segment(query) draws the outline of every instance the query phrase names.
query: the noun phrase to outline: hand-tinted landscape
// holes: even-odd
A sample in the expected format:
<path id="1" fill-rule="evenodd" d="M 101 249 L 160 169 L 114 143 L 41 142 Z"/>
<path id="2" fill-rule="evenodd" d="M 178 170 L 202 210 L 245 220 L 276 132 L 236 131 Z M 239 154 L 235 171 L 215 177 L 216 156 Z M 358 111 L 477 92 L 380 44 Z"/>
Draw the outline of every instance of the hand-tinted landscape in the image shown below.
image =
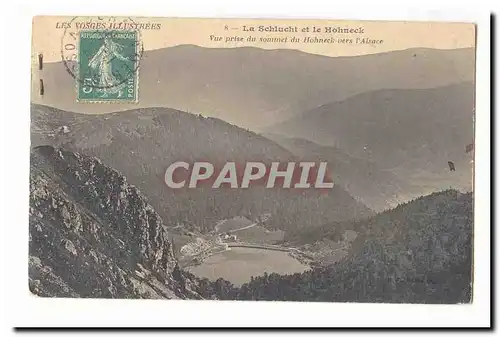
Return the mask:
<path id="1" fill-rule="evenodd" d="M 43 70 L 46 93 L 31 102 L 30 242 L 29 276 L 31 292 L 40 296 L 61 297 L 147 298 L 356 302 L 464 303 L 472 301 L 473 179 L 474 151 L 474 48 L 440 50 L 420 48 L 348 57 L 330 57 L 289 50 L 267 50 L 251 47 L 227 49 L 186 45 L 145 52 L 140 64 L 140 104 L 78 104 L 74 99 L 74 79 L 68 75 L 62 62 L 48 63 Z M 328 162 L 335 186 L 327 191 L 271 189 L 260 186 L 242 189 L 200 187 L 193 189 L 170 190 L 164 182 L 165 168 L 179 160 L 190 162 L 205 160 L 215 163 L 259 161 L 264 163 L 298 161 Z"/>

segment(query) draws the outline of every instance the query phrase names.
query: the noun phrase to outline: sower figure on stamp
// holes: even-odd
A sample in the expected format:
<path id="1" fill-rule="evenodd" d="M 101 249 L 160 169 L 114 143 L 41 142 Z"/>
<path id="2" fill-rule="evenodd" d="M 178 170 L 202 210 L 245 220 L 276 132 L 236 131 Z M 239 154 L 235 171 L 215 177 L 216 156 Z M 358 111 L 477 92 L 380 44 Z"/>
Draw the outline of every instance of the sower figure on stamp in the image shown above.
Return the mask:
<path id="1" fill-rule="evenodd" d="M 110 36 L 105 36 L 103 45 L 102 45 L 91 59 L 89 63 L 89 67 L 97 72 L 98 78 L 98 86 L 97 91 L 102 93 L 101 97 L 107 97 L 109 94 L 118 93 L 118 98 L 122 97 L 125 83 L 121 83 L 114 75 L 112 69 L 112 60 L 115 58 L 125 61 L 130 61 L 129 59 L 120 54 L 120 52 L 124 47 L 120 44 L 113 41 Z"/>

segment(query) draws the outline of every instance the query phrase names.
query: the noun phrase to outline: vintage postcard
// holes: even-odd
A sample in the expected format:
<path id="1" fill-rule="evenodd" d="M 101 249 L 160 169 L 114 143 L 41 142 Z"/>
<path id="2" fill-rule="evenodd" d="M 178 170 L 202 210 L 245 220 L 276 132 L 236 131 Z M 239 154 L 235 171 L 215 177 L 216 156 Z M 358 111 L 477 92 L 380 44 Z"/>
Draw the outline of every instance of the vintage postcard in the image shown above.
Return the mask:
<path id="1" fill-rule="evenodd" d="M 32 55 L 29 238 L 29 291 L 38 296 L 97 298 L 420 303 L 472 303 L 473 250 L 475 69 L 475 25 L 470 23 L 259 19 L 212 19 L 141 17 L 76 17 L 38 16 L 33 19 Z"/>

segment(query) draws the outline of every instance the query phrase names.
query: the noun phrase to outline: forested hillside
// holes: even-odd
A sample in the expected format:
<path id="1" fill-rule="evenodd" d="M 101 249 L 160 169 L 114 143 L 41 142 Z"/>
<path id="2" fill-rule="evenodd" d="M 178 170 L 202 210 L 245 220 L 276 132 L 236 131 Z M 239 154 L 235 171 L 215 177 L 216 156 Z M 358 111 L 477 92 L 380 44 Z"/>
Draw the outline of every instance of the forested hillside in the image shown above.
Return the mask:
<path id="1" fill-rule="evenodd" d="M 284 136 L 272 134 L 264 134 L 264 136 L 274 141 L 299 157 L 306 160 L 317 161 L 319 160 L 328 162 L 332 172 L 333 180 L 350 194 L 365 204 L 370 208 L 378 212 L 388 209 L 397 205 L 411 195 L 421 195 L 416 187 L 411 185 L 410 181 L 402 179 L 389 170 L 385 170 L 373 161 L 357 157 L 352 156 L 338 147 L 332 146 L 321 145 L 305 139 L 299 138 L 288 138 Z"/>
<path id="2" fill-rule="evenodd" d="M 345 220 L 370 216 L 373 212 L 338 186 L 326 191 L 309 190 L 269 189 L 258 185 L 247 189 L 213 188 L 206 186 L 190 189 L 185 188 L 176 190 L 167 187 L 164 181 L 165 169 L 176 160 L 191 163 L 198 161 L 209 161 L 215 166 L 221 166 L 230 160 L 244 166 L 247 161 L 273 162 L 301 161 L 296 156 L 267 138 L 214 118 L 208 118 L 166 108 L 139 109 L 104 115 L 83 115 L 32 104 L 32 145 L 52 145 L 98 158 L 105 164 L 123 173 L 131 183 L 138 187 L 168 226 L 182 225 L 204 231 L 212 230 L 219 220 L 242 216 L 254 220 L 264 214 L 270 214 L 267 226 L 292 232 L 311 226 L 316 226 L 330 221 Z"/>
<path id="3" fill-rule="evenodd" d="M 352 223 L 351 227 L 360 233 L 353 248 L 352 254 L 346 259 L 329 266 L 291 275 L 267 274 L 237 288 L 225 281 L 220 280 L 214 284 L 201 283 L 200 293 L 207 297 L 211 294 L 223 299 L 313 301 L 368 302 L 454 303 L 471 301 L 473 200 L 471 193 L 462 194 L 454 190 L 447 190 L 420 198 L 368 219 Z M 326 225 L 324 236 L 335 235 L 335 229 L 329 230 Z M 320 237 L 309 237 L 313 240 Z"/>

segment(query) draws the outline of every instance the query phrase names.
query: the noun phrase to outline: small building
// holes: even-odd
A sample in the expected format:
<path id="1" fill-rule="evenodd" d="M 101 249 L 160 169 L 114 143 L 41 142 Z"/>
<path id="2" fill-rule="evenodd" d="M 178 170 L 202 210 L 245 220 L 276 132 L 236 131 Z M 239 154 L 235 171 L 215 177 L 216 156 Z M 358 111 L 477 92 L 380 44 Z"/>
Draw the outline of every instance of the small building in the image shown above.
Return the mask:
<path id="1" fill-rule="evenodd" d="M 70 132 L 69 127 L 65 125 L 62 126 L 57 129 L 58 133 L 62 134 L 66 134 Z"/>

